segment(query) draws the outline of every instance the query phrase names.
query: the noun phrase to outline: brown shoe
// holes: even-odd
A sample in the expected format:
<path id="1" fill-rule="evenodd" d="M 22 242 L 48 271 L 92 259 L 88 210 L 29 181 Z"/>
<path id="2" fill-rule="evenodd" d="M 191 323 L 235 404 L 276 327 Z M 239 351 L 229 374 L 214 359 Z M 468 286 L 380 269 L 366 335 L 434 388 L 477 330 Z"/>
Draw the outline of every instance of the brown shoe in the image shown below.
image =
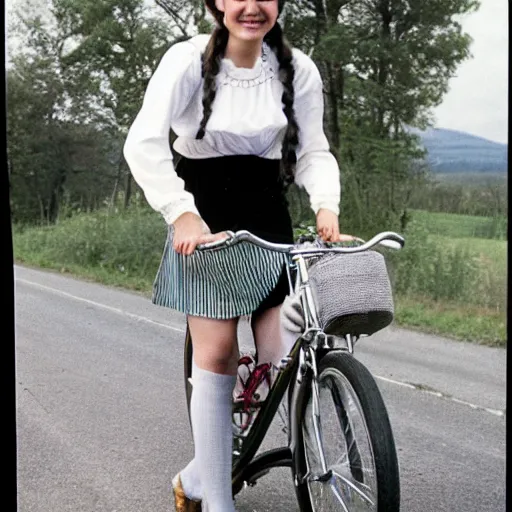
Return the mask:
<path id="1" fill-rule="evenodd" d="M 176 512 L 201 512 L 201 501 L 196 501 L 191 499 L 186 496 L 181 483 L 180 475 L 178 474 L 173 480 L 172 484 L 173 488 L 175 502 Z"/>

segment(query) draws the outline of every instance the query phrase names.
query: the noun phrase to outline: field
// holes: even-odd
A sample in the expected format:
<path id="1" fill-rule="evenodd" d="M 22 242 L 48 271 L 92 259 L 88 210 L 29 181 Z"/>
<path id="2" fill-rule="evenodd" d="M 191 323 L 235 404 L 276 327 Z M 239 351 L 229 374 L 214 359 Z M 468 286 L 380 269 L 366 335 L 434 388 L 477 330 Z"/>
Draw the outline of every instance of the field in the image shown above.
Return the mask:
<path id="1" fill-rule="evenodd" d="M 435 173 L 435 177 L 437 181 L 445 183 L 460 184 L 475 186 L 480 187 L 496 184 L 500 185 L 507 186 L 508 177 L 506 172 L 487 173 L 457 172 L 453 172 L 451 173 Z"/>
<path id="2" fill-rule="evenodd" d="M 412 219 L 432 235 L 441 235 L 453 239 L 473 238 L 482 239 L 498 239 L 505 240 L 507 232 L 506 218 L 499 219 L 487 217 L 446 213 L 439 213 L 417 210 L 412 213 Z"/>

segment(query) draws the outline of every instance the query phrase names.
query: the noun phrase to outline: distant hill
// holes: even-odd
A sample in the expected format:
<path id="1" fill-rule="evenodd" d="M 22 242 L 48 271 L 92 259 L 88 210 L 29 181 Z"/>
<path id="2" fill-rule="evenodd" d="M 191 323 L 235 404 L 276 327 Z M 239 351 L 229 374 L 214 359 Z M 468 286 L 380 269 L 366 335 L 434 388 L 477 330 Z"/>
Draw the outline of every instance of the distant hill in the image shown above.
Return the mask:
<path id="1" fill-rule="evenodd" d="M 433 172 L 440 173 L 487 173 L 491 174 L 502 173 L 507 173 L 507 157 L 508 145 L 495 142 L 463 132 L 445 129 L 432 128 L 425 131 L 414 129 L 410 131 L 420 136 L 422 143 L 428 154 L 428 161 Z"/>

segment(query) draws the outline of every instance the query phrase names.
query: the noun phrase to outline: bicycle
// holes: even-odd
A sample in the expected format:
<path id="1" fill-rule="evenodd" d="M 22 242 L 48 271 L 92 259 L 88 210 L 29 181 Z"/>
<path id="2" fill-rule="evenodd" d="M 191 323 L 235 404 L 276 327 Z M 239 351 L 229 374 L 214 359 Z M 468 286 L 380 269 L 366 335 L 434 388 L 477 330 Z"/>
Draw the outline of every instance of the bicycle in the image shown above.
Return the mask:
<path id="1" fill-rule="evenodd" d="M 223 244 L 251 243 L 260 247 L 286 253 L 288 257 L 286 268 L 291 292 L 299 295 L 305 326 L 287 357 L 283 359 L 276 379 L 266 398 L 254 415 L 253 421 L 244 429 L 234 422 L 232 486 L 234 497 L 245 487 L 253 485 L 274 467 L 291 467 L 300 512 L 350 512 L 360 510 L 395 512 L 400 508 L 399 468 L 393 434 L 385 405 L 376 383 L 368 369 L 353 356 L 354 344 L 363 336 L 370 335 L 391 322 L 390 311 L 383 315 L 376 311 L 341 316 L 326 326 L 315 300 L 313 275 L 319 274 L 315 267 L 329 254 L 344 257 L 353 253 L 381 254 L 368 250 L 379 244 L 396 249 L 403 247 L 405 239 L 393 232 L 380 233 L 367 242 L 358 239 L 360 245 L 344 247 L 271 244 L 246 231 L 239 231 L 226 240 L 202 246 L 199 250 L 213 249 Z M 256 454 L 277 412 L 281 412 L 283 399 L 287 391 L 288 445 Z M 190 333 L 187 326 L 184 355 L 185 381 L 188 409 L 190 414 L 192 345 Z"/>

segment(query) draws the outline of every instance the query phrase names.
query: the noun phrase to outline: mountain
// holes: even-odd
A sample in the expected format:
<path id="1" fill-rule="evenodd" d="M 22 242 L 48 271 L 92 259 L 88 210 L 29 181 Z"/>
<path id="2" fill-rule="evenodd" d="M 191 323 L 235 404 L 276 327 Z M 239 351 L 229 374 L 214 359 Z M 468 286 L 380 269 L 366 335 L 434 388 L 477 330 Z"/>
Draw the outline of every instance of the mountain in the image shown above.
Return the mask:
<path id="1" fill-rule="evenodd" d="M 492 174 L 507 173 L 508 145 L 495 142 L 463 132 L 445 129 L 433 128 L 422 131 L 411 128 L 410 131 L 420 137 L 423 146 L 427 152 L 427 159 L 433 172 L 440 173 L 487 173 Z"/>

